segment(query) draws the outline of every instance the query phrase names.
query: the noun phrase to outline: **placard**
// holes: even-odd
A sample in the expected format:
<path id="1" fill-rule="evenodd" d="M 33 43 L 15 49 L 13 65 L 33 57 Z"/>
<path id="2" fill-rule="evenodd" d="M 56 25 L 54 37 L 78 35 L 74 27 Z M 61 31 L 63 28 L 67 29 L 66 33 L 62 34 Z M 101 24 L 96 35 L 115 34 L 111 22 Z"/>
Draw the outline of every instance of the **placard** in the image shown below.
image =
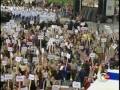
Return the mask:
<path id="1" fill-rule="evenodd" d="M 57 40 L 59 37 L 57 34 L 56 36 Z"/>
<path id="2" fill-rule="evenodd" d="M 13 52 L 10 52 L 10 57 L 13 58 L 14 57 Z"/>
<path id="3" fill-rule="evenodd" d="M 57 25 L 53 25 L 50 27 L 55 28 L 57 27 Z"/>
<path id="4" fill-rule="evenodd" d="M 117 44 L 113 44 L 115 45 L 111 45 L 113 49 L 116 49 L 117 48 Z"/>
<path id="5" fill-rule="evenodd" d="M 28 63 L 28 59 L 25 59 L 24 57 L 23 61 L 26 65 Z"/>
<path id="6" fill-rule="evenodd" d="M 16 40 L 12 39 L 12 43 L 16 44 L 17 43 Z"/>
<path id="7" fill-rule="evenodd" d="M 60 85 L 52 85 L 52 90 L 60 90 Z"/>
<path id="8" fill-rule="evenodd" d="M 95 58 L 96 54 L 94 53 L 90 53 L 90 57 L 93 58 Z"/>
<path id="9" fill-rule="evenodd" d="M 64 68 L 64 66 L 62 66 L 61 65 L 60 70 L 63 70 Z"/>
<path id="10" fill-rule="evenodd" d="M 80 26 L 81 24 L 81 26 L 85 26 L 85 22 L 81 22 Z"/>
<path id="11" fill-rule="evenodd" d="M 105 38 L 101 38 L 101 42 L 106 42 L 108 40 Z"/>
<path id="12" fill-rule="evenodd" d="M 3 66 L 7 65 L 7 61 L 5 59 L 3 62 L 2 60 L 2 65 L 5 65 Z"/>
<path id="13" fill-rule="evenodd" d="M 100 37 L 97 37 L 97 40 L 100 40 Z"/>
<path id="14" fill-rule="evenodd" d="M 31 74 L 29 74 L 29 78 L 30 80 L 34 80 L 35 78 L 35 76 Z"/>
<path id="15" fill-rule="evenodd" d="M 79 49 L 84 49 L 84 46 L 79 46 Z"/>
<path id="16" fill-rule="evenodd" d="M 37 48 L 36 53 L 36 55 L 39 55 L 39 50 Z"/>
<path id="17" fill-rule="evenodd" d="M 28 30 L 24 30 L 24 33 L 28 33 Z"/>
<path id="18" fill-rule="evenodd" d="M 38 35 L 38 39 L 42 39 L 40 40 L 44 39 L 44 36 L 43 35 Z"/>
<path id="19" fill-rule="evenodd" d="M 35 62 L 39 61 L 37 57 L 33 57 L 33 62 Z"/>
<path id="20" fill-rule="evenodd" d="M 68 52 L 66 56 L 69 60 L 70 58 L 70 54 Z"/>
<path id="21" fill-rule="evenodd" d="M 44 48 L 41 49 L 42 55 L 44 52 Z"/>
<path id="22" fill-rule="evenodd" d="M 62 39 L 65 37 L 61 36 L 58 38 Z"/>
<path id="23" fill-rule="evenodd" d="M 8 47 L 8 51 L 11 52 L 13 51 L 13 47 Z"/>
<path id="24" fill-rule="evenodd" d="M 6 42 L 7 44 L 11 42 L 10 41 L 9 39 L 6 39 Z"/>
<path id="25" fill-rule="evenodd" d="M 64 47 L 65 45 L 65 43 L 61 43 L 60 46 L 60 47 Z"/>
<path id="26" fill-rule="evenodd" d="M 36 29 L 39 30 L 40 28 L 40 26 L 37 26 Z"/>
<path id="27" fill-rule="evenodd" d="M 5 80 L 5 78 L 2 74 L 0 80 L 1 78 L 1 82 L 4 82 Z"/>
<path id="28" fill-rule="evenodd" d="M 68 25 L 64 25 L 64 28 L 67 29 L 68 27 Z"/>
<path id="29" fill-rule="evenodd" d="M 88 28 L 86 27 L 81 27 L 81 30 L 84 31 L 88 30 Z"/>
<path id="30" fill-rule="evenodd" d="M 27 45 L 31 46 L 32 44 L 32 42 L 27 42 Z"/>
<path id="31" fill-rule="evenodd" d="M 20 89 L 22 90 L 29 90 L 28 87 L 24 87 L 22 88 Z"/>
<path id="32" fill-rule="evenodd" d="M 16 80 L 17 82 L 24 81 L 25 76 L 16 76 Z"/>
<path id="33" fill-rule="evenodd" d="M 11 74 L 5 74 L 5 80 L 9 80 L 13 79 L 13 75 Z"/>
<path id="34" fill-rule="evenodd" d="M 19 39 L 18 42 L 19 48 L 21 45 L 21 43 Z"/>
<path id="35" fill-rule="evenodd" d="M 79 33 L 78 32 L 77 28 L 76 30 L 75 28 L 75 34 Z"/>
<path id="36" fill-rule="evenodd" d="M 72 87 L 78 89 L 82 88 L 81 87 L 81 83 L 79 82 L 74 81 L 72 84 Z"/>
<path id="37" fill-rule="evenodd" d="M 34 24 L 34 21 L 30 21 L 30 24 Z"/>
<path id="38" fill-rule="evenodd" d="M 26 52 L 27 51 L 27 47 L 22 47 L 21 50 L 21 52 Z"/>
<path id="39" fill-rule="evenodd" d="M 55 55 L 48 55 L 48 59 L 54 59 L 55 57 Z"/>
<path id="40" fill-rule="evenodd" d="M 65 42 L 65 46 L 69 45 L 68 44 L 68 42 Z"/>
<path id="41" fill-rule="evenodd" d="M 3 54 L 1 54 L 1 59 L 3 59 Z"/>
<path id="42" fill-rule="evenodd" d="M 17 27 L 16 30 L 18 33 L 20 30 L 20 28 Z"/>
<path id="43" fill-rule="evenodd" d="M 54 60 L 55 59 L 56 60 L 60 60 L 60 57 L 59 56 L 55 56 Z"/>
<path id="44" fill-rule="evenodd" d="M 106 16 L 113 16 L 114 15 L 115 5 L 115 0 L 105 0 L 107 1 L 106 4 Z"/>
<path id="45" fill-rule="evenodd" d="M 22 61 L 23 57 L 17 57 L 14 59 L 18 62 Z"/>
<path id="46" fill-rule="evenodd" d="M 64 52 L 61 52 L 61 56 L 64 56 Z"/>

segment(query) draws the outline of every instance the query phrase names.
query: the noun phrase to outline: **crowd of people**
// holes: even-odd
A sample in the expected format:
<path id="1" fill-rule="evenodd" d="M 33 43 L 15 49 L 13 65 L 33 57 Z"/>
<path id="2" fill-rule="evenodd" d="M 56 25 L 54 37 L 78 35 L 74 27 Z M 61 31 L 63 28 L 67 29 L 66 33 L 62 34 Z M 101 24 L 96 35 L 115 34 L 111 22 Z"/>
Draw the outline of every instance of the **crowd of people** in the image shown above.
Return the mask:
<path id="1" fill-rule="evenodd" d="M 69 22 L 62 23 L 58 20 L 54 21 L 43 22 L 39 22 L 35 23 L 38 19 L 34 19 L 34 21 L 31 21 L 31 18 L 21 18 L 19 21 L 19 16 L 12 15 L 12 20 L 11 20 L 5 24 L 1 28 L 1 61 L 0 59 L 1 65 L 1 82 L 1 86 L 0 86 L 2 90 L 23 90 L 21 89 L 30 90 L 38 90 L 36 89 L 43 90 L 41 89 L 47 90 L 51 90 L 53 85 L 65 85 L 65 84 L 70 87 L 72 87 L 72 82 L 74 81 L 79 82 L 81 83 L 81 87 L 83 90 L 87 90 L 91 83 L 95 81 L 97 79 L 97 75 L 99 67 L 100 66 L 102 66 L 102 72 L 106 72 L 106 70 L 110 68 L 113 69 L 119 69 L 119 44 L 118 46 L 119 40 L 117 34 L 114 33 L 110 35 L 104 32 L 106 31 L 102 30 L 97 30 L 96 28 L 92 28 L 95 30 L 91 30 L 83 17 L 82 18 L 78 16 L 79 17 L 71 18 Z"/>

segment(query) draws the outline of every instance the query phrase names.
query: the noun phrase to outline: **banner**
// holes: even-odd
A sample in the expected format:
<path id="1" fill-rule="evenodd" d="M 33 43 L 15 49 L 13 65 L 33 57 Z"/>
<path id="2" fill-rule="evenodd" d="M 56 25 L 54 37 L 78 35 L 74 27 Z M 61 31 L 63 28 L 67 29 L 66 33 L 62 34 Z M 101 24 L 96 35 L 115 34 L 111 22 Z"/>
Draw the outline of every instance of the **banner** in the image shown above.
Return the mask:
<path id="1" fill-rule="evenodd" d="M 115 5 L 115 0 L 107 0 L 106 5 L 106 16 L 110 16 L 114 15 Z"/>

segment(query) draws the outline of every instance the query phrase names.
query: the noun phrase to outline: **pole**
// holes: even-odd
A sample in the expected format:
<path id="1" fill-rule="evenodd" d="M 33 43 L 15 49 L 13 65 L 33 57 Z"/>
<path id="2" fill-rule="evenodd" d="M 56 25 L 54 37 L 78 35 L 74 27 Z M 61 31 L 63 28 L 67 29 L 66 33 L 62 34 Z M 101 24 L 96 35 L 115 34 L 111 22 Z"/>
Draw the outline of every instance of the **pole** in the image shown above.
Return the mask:
<path id="1" fill-rule="evenodd" d="M 41 38 L 40 40 L 40 51 L 41 49 Z"/>
<path id="2" fill-rule="evenodd" d="M 9 83 L 9 79 L 8 82 L 8 90 L 10 90 L 9 85 L 10 87 Z"/>
<path id="3" fill-rule="evenodd" d="M 82 10 L 82 0 L 80 0 L 80 14 Z"/>
<path id="4" fill-rule="evenodd" d="M 21 82 L 19 80 L 19 90 L 21 90 Z"/>
<path id="5" fill-rule="evenodd" d="M 30 90 L 31 85 L 31 81 L 30 79 L 29 90 Z"/>

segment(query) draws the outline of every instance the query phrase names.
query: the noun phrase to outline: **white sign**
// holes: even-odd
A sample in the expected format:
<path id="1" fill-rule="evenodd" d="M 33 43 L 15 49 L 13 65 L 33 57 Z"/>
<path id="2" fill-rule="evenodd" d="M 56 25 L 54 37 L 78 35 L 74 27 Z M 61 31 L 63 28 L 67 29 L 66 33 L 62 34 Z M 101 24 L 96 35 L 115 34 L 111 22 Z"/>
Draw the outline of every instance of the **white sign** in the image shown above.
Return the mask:
<path id="1" fill-rule="evenodd" d="M 23 59 L 23 61 L 26 65 L 28 63 L 28 59 Z"/>
<path id="2" fill-rule="evenodd" d="M 105 38 L 101 38 L 101 42 L 106 42 L 108 40 Z"/>
<path id="3" fill-rule="evenodd" d="M 30 24 L 34 24 L 34 21 L 30 21 Z"/>
<path id="4" fill-rule="evenodd" d="M 13 79 L 13 75 L 11 74 L 5 74 L 5 80 L 8 80 Z"/>
<path id="5" fill-rule="evenodd" d="M 42 35 L 38 35 L 38 39 L 44 39 L 44 36 Z"/>
<path id="6" fill-rule="evenodd" d="M 32 44 L 32 42 L 27 42 L 27 45 L 31 46 Z"/>
<path id="7" fill-rule="evenodd" d="M 24 0 L 24 1 L 26 4 L 29 3 L 29 0 Z"/>
<path id="8" fill-rule="evenodd" d="M 0 78 L 2 82 L 5 81 L 5 77 L 2 75 L 1 74 L 1 78 Z"/>
<path id="9" fill-rule="evenodd" d="M 68 25 L 64 25 L 64 28 L 67 29 L 68 27 Z"/>
<path id="10" fill-rule="evenodd" d="M 81 27 L 81 30 L 84 31 L 88 30 L 88 28 L 86 27 Z"/>
<path id="11" fill-rule="evenodd" d="M 34 80 L 35 78 L 35 76 L 31 74 L 29 74 L 29 78 L 30 80 Z"/>
<path id="12" fill-rule="evenodd" d="M 44 48 L 41 49 L 42 55 L 44 52 Z"/>
<path id="13" fill-rule="evenodd" d="M 57 34 L 56 36 L 57 40 L 59 37 Z"/>
<path id="14" fill-rule="evenodd" d="M 81 24 L 81 26 L 85 26 L 85 22 L 81 22 L 80 26 Z"/>
<path id="15" fill-rule="evenodd" d="M 11 42 L 10 41 L 9 39 L 6 39 L 6 42 L 7 44 Z"/>
<path id="16" fill-rule="evenodd" d="M 64 56 L 64 52 L 61 52 L 61 56 Z"/>
<path id="17" fill-rule="evenodd" d="M 77 28 L 75 31 L 75 34 L 79 33 L 78 32 Z"/>
<path id="18" fill-rule="evenodd" d="M 12 47 L 8 47 L 8 51 L 11 52 L 13 51 L 13 48 Z"/>
<path id="19" fill-rule="evenodd" d="M 16 76 L 16 80 L 17 82 L 24 81 L 25 76 Z"/>
<path id="20" fill-rule="evenodd" d="M 37 48 L 36 53 L 36 55 L 39 55 L 39 50 Z"/>
<path id="21" fill-rule="evenodd" d="M 20 30 L 19 26 L 18 28 L 17 26 L 16 31 L 19 32 Z"/>
<path id="22" fill-rule="evenodd" d="M 50 27 L 55 28 L 57 27 L 57 25 L 53 25 Z"/>
<path id="23" fill-rule="evenodd" d="M 52 90 L 60 90 L 60 85 L 53 85 L 52 88 Z"/>
<path id="24" fill-rule="evenodd" d="M 48 55 L 48 59 L 54 59 L 55 57 L 55 55 Z"/>
<path id="25" fill-rule="evenodd" d="M 61 43 L 60 46 L 60 47 L 64 47 L 65 45 L 65 43 Z"/>
<path id="26" fill-rule="evenodd" d="M 81 83 L 79 82 L 74 81 L 72 84 L 73 88 L 80 89 L 81 87 Z"/>
<path id="27" fill-rule="evenodd" d="M 117 47 L 117 45 L 115 44 L 113 45 L 111 45 L 113 49 L 116 49 Z"/>
<path id="28" fill-rule="evenodd" d="M 14 59 L 18 62 L 22 61 L 22 57 L 17 57 Z"/>
<path id="29" fill-rule="evenodd" d="M 107 0 L 106 5 L 106 16 L 110 16 L 114 15 L 115 5 L 115 0 Z"/>
<path id="30" fill-rule="evenodd" d="M 3 66 L 7 65 L 7 61 L 5 60 L 6 61 L 2 61 L 2 65 L 5 65 Z"/>
<path id="31" fill-rule="evenodd" d="M 60 39 L 63 39 L 63 36 L 60 36 Z"/>
<path id="32" fill-rule="evenodd" d="M 39 61 L 37 57 L 33 57 L 33 62 L 35 62 Z"/>
<path id="33" fill-rule="evenodd" d="M 37 26 L 36 29 L 39 30 L 40 28 L 40 26 Z"/>
<path id="34" fill-rule="evenodd" d="M 69 60 L 70 58 L 70 54 L 68 52 L 66 56 Z"/>
<path id="35" fill-rule="evenodd" d="M 27 33 L 28 31 L 29 30 L 24 30 L 24 33 Z"/>
<path id="36" fill-rule="evenodd" d="M 27 47 L 22 47 L 21 50 L 21 52 L 26 52 L 27 51 Z"/>
<path id="37" fill-rule="evenodd" d="M 91 53 L 90 56 L 91 58 L 95 58 L 96 54 L 95 53 Z"/>
<path id="38" fill-rule="evenodd" d="M 79 49 L 84 49 L 84 46 L 79 46 Z"/>

